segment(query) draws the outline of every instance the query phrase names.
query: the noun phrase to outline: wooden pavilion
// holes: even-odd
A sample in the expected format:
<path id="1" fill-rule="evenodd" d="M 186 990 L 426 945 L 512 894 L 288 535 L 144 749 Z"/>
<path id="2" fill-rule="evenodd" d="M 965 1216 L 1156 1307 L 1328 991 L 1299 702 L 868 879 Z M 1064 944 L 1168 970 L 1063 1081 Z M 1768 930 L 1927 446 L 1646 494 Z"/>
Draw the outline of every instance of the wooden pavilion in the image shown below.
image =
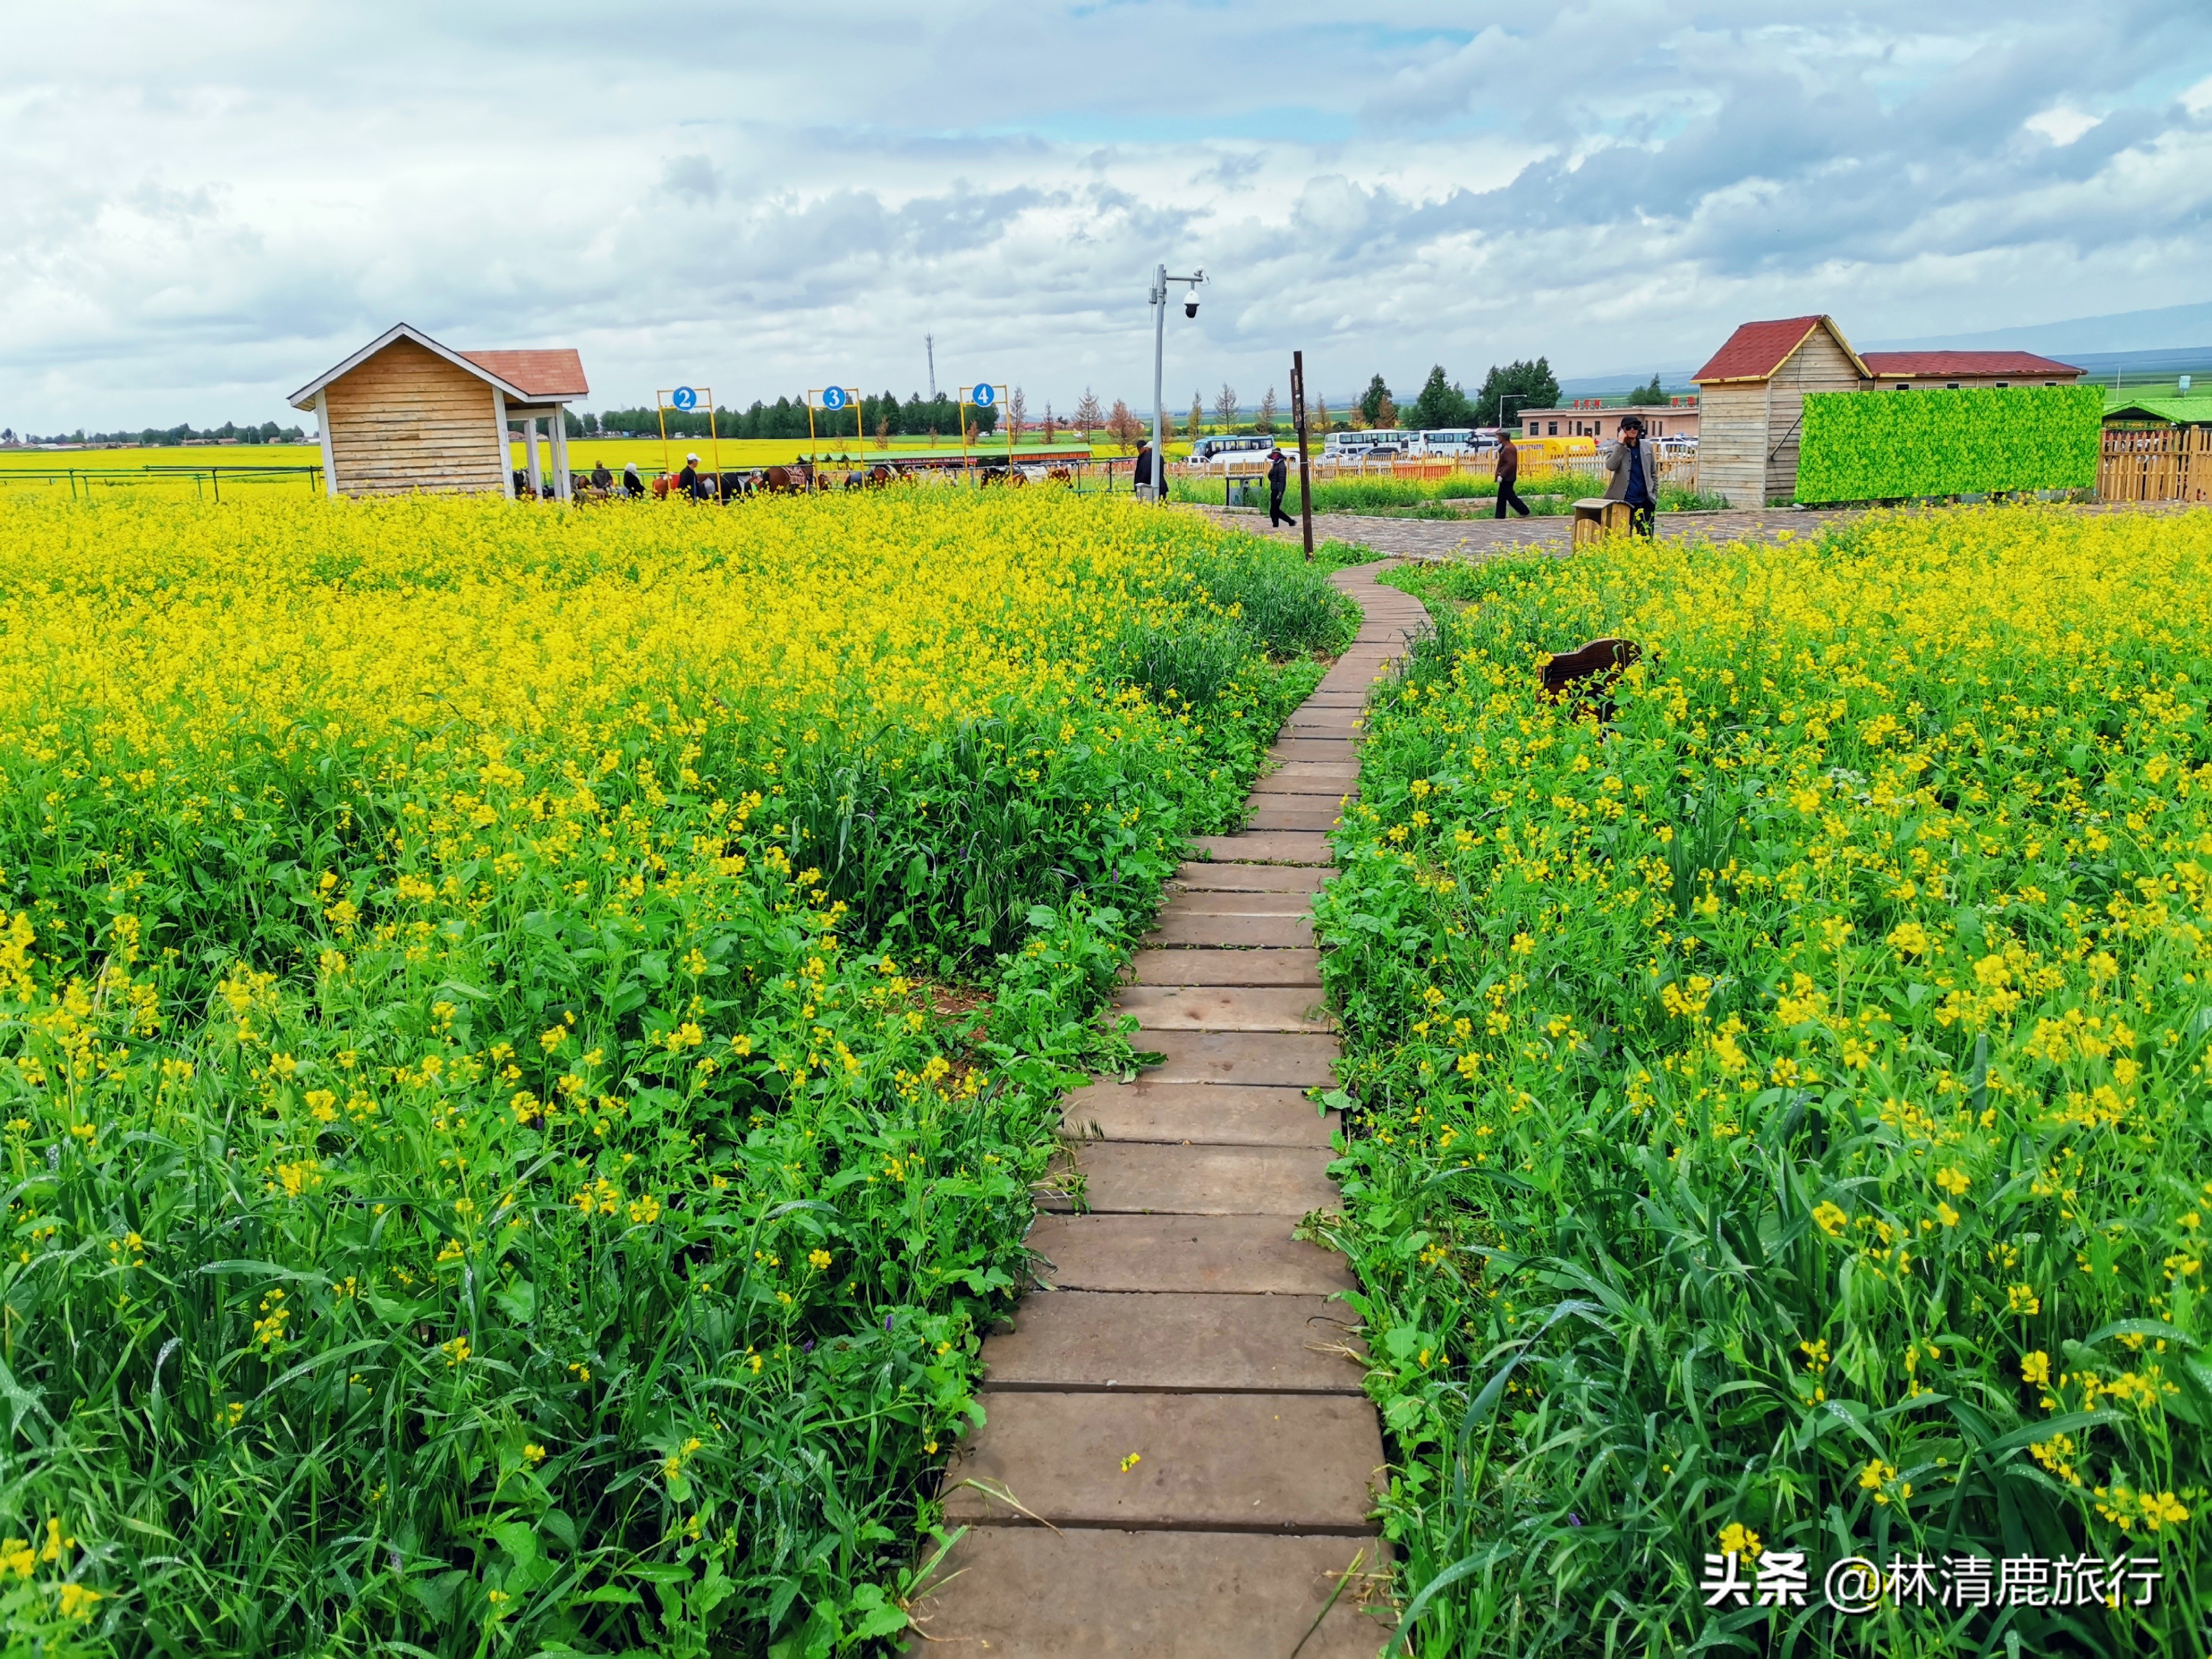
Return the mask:
<path id="1" fill-rule="evenodd" d="M 526 483 L 532 495 L 541 493 L 538 422 L 549 427 L 554 493 L 564 501 L 571 493 L 565 425 L 566 404 L 589 392 L 579 354 L 572 349 L 467 352 L 453 350 L 403 322 L 302 387 L 289 399 L 295 408 L 315 412 L 319 424 L 325 485 L 330 495 L 363 495 L 413 491 L 517 494 L 509 446 L 511 428 L 520 427 L 527 448 Z"/>

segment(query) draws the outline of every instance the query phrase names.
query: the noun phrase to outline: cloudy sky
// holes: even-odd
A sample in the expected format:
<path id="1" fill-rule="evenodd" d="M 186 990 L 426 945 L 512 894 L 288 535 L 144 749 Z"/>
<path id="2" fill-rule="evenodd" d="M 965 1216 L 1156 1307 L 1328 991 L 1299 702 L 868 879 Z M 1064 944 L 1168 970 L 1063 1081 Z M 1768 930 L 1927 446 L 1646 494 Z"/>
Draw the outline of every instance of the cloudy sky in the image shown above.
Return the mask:
<path id="1" fill-rule="evenodd" d="M 1005 379 L 1065 410 L 1080 393 L 1149 398 L 1148 272 L 1157 259 L 1210 276 L 1198 321 L 1170 321 L 1170 402 L 1231 380 L 1252 402 L 1304 347 L 1314 389 L 1337 397 L 1378 370 L 1408 393 L 1434 361 L 1471 384 L 1489 362 L 1544 352 L 1567 374 L 1698 362 L 1739 319 L 1827 310 L 1858 340 L 1989 329 L 2212 299 L 2212 10 L 2171 1 L 1846 3 L 1274 0 L 1004 0 L 769 7 L 706 0 L 646 11 L 606 4 L 77 0 L 13 12 L 0 82 L 0 422 L 32 429 L 291 417 L 283 395 L 400 319 L 459 348 L 577 344 L 602 407 L 688 380 L 738 403 L 838 380 L 905 393 L 925 385 L 924 333 L 934 333 L 939 383 Z"/>

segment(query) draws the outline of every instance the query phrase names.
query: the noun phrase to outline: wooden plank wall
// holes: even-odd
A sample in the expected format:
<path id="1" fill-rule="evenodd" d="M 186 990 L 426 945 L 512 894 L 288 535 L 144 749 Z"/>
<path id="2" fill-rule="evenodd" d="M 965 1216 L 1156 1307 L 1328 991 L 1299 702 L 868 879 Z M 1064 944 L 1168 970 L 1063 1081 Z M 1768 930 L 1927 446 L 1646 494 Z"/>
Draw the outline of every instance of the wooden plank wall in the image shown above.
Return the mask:
<path id="1" fill-rule="evenodd" d="M 327 416 L 339 492 L 356 495 L 410 492 L 502 492 L 506 443 L 497 428 L 494 392 L 487 383 L 404 337 L 325 388 Z"/>
<path id="2" fill-rule="evenodd" d="M 2101 500 L 2134 501 L 2212 501 L 2212 427 L 2135 429 L 2107 429 L 2103 434 L 2097 490 Z"/>
<path id="3" fill-rule="evenodd" d="M 1698 459 L 1698 487 L 1705 492 L 1724 495 L 1732 506 L 1764 506 L 1765 458 L 1767 446 L 1765 417 L 1766 390 L 1763 384 L 1705 386 L 1700 404 L 1701 430 Z"/>
<path id="4" fill-rule="evenodd" d="M 1810 392 L 1856 392 L 1865 389 L 1856 366 L 1827 329 L 1819 326 L 1780 368 L 1772 380 L 1767 419 L 1763 495 L 1753 506 L 1794 500 L 1802 430 L 1803 398 Z"/>

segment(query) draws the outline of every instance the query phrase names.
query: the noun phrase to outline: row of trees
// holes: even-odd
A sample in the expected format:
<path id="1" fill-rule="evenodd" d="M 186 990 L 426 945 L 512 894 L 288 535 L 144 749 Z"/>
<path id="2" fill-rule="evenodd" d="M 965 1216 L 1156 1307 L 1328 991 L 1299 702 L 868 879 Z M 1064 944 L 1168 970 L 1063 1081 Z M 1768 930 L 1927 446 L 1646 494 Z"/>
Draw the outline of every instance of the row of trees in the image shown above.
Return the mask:
<path id="1" fill-rule="evenodd" d="M 234 441 L 243 445 L 304 442 L 307 434 L 297 425 L 281 428 L 274 422 L 243 426 L 227 421 L 218 427 L 198 429 L 186 422 L 172 428 L 87 433 L 84 429 L 44 436 L 26 433 L 19 439 L 12 428 L 0 428 L 0 445 L 27 444 L 115 444 L 155 447 L 176 446 L 189 441 Z"/>
<path id="2" fill-rule="evenodd" d="M 709 411 L 665 411 L 665 428 L 671 436 L 784 439 L 805 439 L 810 434 L 807 396 L 796 397 L 781 396 L 772 404 L 757 399 L 745 410 L 724 406 Z M 888 391 L 860 399 L 859 422 L 870 439 L 933 434 L 959 435 L 963 410 L 955 398 L 943 396 L 930 400 L 915 392 L 902 403 Z M 568 416 L 570 437 L 602 434 L 658 435 L 663 416 L 649 406 Z M 854 436 L 855 413 L 850 405 L 840 410 L 813 410 L 815 435 L 832 441 Z M 988 434 L 998 428 L 1000 409 L 969 406 L 964 410 L 969 431 Z M 1009 412 L 1019 419 L 1022 395 L 1018 389 L 1011 395 Z"/>

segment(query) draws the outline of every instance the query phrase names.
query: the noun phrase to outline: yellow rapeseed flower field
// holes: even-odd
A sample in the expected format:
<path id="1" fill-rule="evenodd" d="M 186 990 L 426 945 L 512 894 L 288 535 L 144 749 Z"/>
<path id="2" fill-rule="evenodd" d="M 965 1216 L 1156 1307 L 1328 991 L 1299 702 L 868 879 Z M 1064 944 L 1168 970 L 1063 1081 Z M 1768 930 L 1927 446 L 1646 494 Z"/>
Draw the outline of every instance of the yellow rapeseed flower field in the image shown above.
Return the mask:
<path id="1" fill-rule="evenodd" d="M 1296 559 L 1184 517 L 1042 489 L 569 509 L 465 501 L 170 502 L 0 497 L 0 1152 L 9 1169 L 0 1274 L 7 1387 L 38 1427 L 17 1443 L 0 1511 L 0 1613 L 59 1650 L 131 1651 L 156 1626 L 200 1654 L 325 1651 L 374 1632 L 437 1654 L 628 1650 L 821 1651 L 902 1628 L 897 1581 L 933 1513 L 927 1465 L 974 1409 L 978 1321 L 1012 1297 L 1061 1083 L 1073 1065 L 1127 1051 L 1089 1021 L 1188 835 L 1232 814 L 1281 711 L 1319 672 L 1303 656 L 1342 638 L 1341 603 Z"/>
<path id="2" fill-rule="evenodd" d="M 2212 515 L 2101 514 L 2025 507 L 1876 517 L 1812 543 L 1610 544 L 1590 556 L 1410 575 L 1440 623 L 1376 717 L 1341 877 L 1319 906 L 1359 1097 L 1340 1238 L 1361 1267 L 1384 1407 L 1403 1452 L 1388 1510 L 1415 1588 L 1476 1557 L 1425 1607 L 1424 1652 L 1508 1654 L 1583 1644 L 1600 1622 L 1636 1652 L 1680 1653 L 1723 1626 L 1773 1643 L 1796 1613 L 1714 1606 L 1697 1590 L 1705 1555 L 1746 1537 L 1820 1565 L 1855 1552 L 1931 1585 L 2015 1583 L 1989 1608 L 1905 1594 L 1863 1626 L 1819 1619 L 1806 1651 L 1972 1652 L 2000 1614 L 2031 1651 L 2195 1654 L 2212 1477 L 2203 1218 L 2212 1212 Z M 1539 686 L 1545 656 L 1607 635 L 1636 640 L 1646 655 L 1613 686 L 1556 701 Z"/>

